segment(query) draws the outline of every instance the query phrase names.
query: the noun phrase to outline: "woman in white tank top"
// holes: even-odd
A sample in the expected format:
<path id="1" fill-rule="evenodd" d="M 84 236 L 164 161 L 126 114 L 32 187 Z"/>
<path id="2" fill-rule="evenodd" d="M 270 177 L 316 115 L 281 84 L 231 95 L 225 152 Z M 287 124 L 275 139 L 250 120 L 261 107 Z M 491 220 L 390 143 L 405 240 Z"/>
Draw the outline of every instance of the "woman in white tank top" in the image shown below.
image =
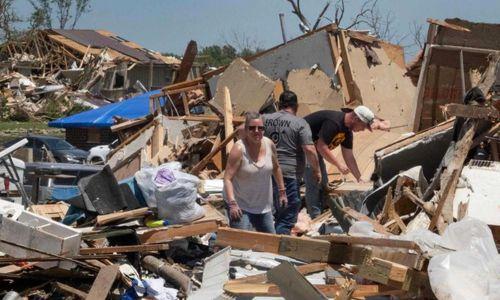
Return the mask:
<path id="1" fill-rule="evenodd" d="M 275 233 L 272 211 L 272 176 L 274 175 L 279 187 L 280 205 L 286 206 L 287 199 L 281 169 L 278 162 L 275 145 L 271 140 L 263 136 L 264 128 L 261 116 L 257 113 L 248 113 L 245 122 L 245 137 L 234 144 L 230 152 L 224 176 L 224 193 L 229 212 L 230 223 L 231 227 L 246 230 L 256 229 L 257 231 Z"/>

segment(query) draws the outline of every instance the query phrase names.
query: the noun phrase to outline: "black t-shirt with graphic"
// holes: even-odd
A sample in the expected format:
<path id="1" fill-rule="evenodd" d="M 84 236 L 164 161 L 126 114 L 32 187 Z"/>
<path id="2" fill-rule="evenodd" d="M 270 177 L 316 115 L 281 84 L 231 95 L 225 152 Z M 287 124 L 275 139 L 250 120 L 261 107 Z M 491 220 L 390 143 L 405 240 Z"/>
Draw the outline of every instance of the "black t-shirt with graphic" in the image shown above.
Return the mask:
<path id="1" fill-rule="evenodd" d="M 348 149 L 352 149 L 353 139 L 352 131 L 347 128 L 344 124 L 344 119 L 345 113 L 340 111 L 326 110 L 323 110 L 312 113 L 304 118 L 310 126 L 314 143 L 320 138 L 328 145 L 330 151 L 339 145 L 339 144 Z"/>

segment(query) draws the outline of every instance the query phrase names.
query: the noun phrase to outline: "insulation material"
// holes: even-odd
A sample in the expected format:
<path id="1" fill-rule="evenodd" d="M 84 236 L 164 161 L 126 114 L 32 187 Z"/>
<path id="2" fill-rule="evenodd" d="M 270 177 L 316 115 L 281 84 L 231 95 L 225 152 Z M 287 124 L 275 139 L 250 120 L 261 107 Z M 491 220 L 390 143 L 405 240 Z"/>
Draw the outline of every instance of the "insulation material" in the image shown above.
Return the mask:
<path id="1" fill-rule="evenodd" d="M 231 63 L 217 81 L 217 88 L 214 99 L 219 107 L 224 107 L 223 98 L 223 86 L 228 87 L 234 115 L 240 115 L 245 112 L 250 111 L 258 111 L 266 102 L 273 92 L 275 86 L 275 82 L 271 80 L 248 64 L 247 62 L 240 58 L 238 58 Z"/>
<path id="2" fill-rule="evenodd" d="M 342 96 L 340 92 L 332 88 L 332 80 L 321 70 L 299 69 L 301 70 L 292 70 L 289 74 L 287 80 L 289 90 L 295 92 L 297 95 L 299 103 L 298 116 L 303 117 L 316 111 L 324 109 L 339 110 L 343 104 Z"/>
<path id="3" fill-rule="evenodd" d="M 490 225 L 500 225 L 500 200 L 498 196 L 498 182 L 500 182 L 500 162 L 485 161 L 471 160 L 468 166 L 464 167 L 461 174 L 461 180 L 456 190 L 453 204 L 454 218 L 458 218 L 460 205 L 467 205 L 466 216 L 472 217 L 482 221 Z"/>
<path id="4" fill-rule="evenodd" d="M 286 80 L 287 74 L 291 70 L 296 69 L 309 68 L 317 63 L 323 71 L 329 76 L 334 76 L 334 71 L 335 67 L 333 63 L 332 58 L 327 31 L 322 30 L 309 35 L 306 35 L 301 38 L 291 41 L 252 60 L 251 65 L 270 78 L 274 80 L 279 79 Z"/>
<path id="5" fill-rule="evenodd" d="M 352 72 L 353 78 L 359 90 L 363 105 L 367 106 L 379 117 L 390 120 L 395 131 L 400 132 L 405 132 L 409 130 L 409 122 L 412 111 L 412 103 L 416 89 L 409 78 L 404 76 L 406 70 L 402 69 L 395 58 L 394 51 L 390 52 L 391 56 L 389 57 L 384 49 L 376 46 L 371 47 L 382 63 L 378 65 L 372 65 L 368 62 L 362 47 L 356 47 L 348 42 L 347 53 L 349 57 L 350 68 Z"/>

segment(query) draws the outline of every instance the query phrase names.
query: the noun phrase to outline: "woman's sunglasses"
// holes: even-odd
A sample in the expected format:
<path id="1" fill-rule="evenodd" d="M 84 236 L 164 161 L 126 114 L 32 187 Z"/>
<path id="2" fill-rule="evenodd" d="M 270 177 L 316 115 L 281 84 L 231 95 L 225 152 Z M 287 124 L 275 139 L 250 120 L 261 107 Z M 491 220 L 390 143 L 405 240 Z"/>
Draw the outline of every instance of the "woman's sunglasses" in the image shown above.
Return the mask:
<path id="1" fill-rule="evenodd" d="M 256 131 L 256 130 L 260 131 L 264 131 L 265 127 L 263 126 L 248 126 L 248 129 L 251 131 Z"/>

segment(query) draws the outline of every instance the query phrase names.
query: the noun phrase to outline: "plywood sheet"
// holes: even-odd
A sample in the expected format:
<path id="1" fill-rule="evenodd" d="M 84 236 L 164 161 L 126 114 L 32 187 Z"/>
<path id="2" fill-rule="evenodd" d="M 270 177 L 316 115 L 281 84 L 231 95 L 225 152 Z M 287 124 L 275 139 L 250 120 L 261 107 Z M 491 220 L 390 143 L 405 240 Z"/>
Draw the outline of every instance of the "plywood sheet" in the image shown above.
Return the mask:
<path id="1" fill-rule="evenodd" d="M 249 111 L 258 111 L 261 107 L 272 94 L 276 83 L 258 71 L 241 58 L 238 58 L 233 61 L 219 78 L 217 81 L 217 86 L 214 99 L 217 104 L 221 107 L 224 107 L 223 98 L 223 87 L 227 87 L 230 93 L 233 106 L 233 111 L 234 115 L 240 115 L 244 112 Z"/>
<path id="2" fill-rule="evenodd" d="M 339 110 L 343 104 L 342 96 L 341 92 L 333 88 L 331 79 L 321 70 L 316 70 L 312 73 L 310 69 L 299 69 L 290 71 L 287 80 L 287 84 L 289 89 L 297 94 L 299 103 L 298 116 L 303 117 L 313 112 L 323 109 Z"/>
<path id="3" fill-rule="evenodd" d="M 367 106 L 379 117 L 390 120 L 395 131 L 400 132 L 405 132 L 409 130 L 410 116 L 413 107 L 412 103 L 416 89 L 409 77 L 404 76 L 406 70 L 402 69 L 394 57 L 395 52 L 391 51 L 389 57 L 384 48 L 375 46 L 371 49 L 375 51 L 382 63 L 378 65 L 369 65 L 362 47 L 356 47 L 350 43 L 347 43 L 347 50 L 349 57 L 350 67 L 352 74 L 360 93 L 363 105 Z"/>
<path id="4" fill-rule="evenodd" d="M 374 155 L 375 151 L 398 140 L 402 134 L 394 132 L 376 131 L 371 132 L 367 131 L 356 133 L 354 133 L 353 146 L 354 157 L 356 158 L 361 175 L 364 180 L 369 180 L 374 170 Z M 329 175 L 329 180 L 337 180 L 342 176 L 338 174 L 335 176 L 334 173 L 339 173 L 338 169 L 334 166 L 326 162 L 328 174 L 333 174 L 333 175 Z M 341 149 L 342 148 L 338 147 L 333 152 L 336 157 L 342 158 Z M 343 175 L 348 180 L 355 180 L 352 174 L 348 174 L 347 176 Z"/>

